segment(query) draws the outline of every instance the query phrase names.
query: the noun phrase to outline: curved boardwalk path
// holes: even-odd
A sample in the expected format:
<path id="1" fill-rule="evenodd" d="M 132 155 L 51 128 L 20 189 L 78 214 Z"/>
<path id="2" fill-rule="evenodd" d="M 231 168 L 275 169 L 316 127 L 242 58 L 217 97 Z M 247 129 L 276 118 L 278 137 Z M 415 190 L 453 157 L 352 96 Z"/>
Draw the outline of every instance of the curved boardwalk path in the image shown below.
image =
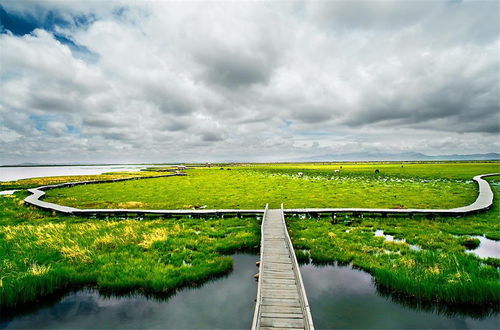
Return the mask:
<path id="1" fill-rule="evenodd" d="M 249 210 L 239 209 L 202 209 L 194 210 L 184 209 L 178 210 L 158 209 L 154 210 L 140 209 L 82 209 L 46 202 L 40 199 L 45 195 L 44 191 L 57 188 L 69 187 L 81 185 L 118 182 L 123 181 L 169 177 L 178 176 L 187 176 L 183 173 L 171 174 L 151 176 L 146 176 L 106 180 L 83 181 L 41 186 L 36 188 L 26 189 L 32 194 L 24 199 L 25 203 L 47 210 L 69 215 L 79 215 L 83 216 L 102 215 L 135 215 L 139 216 L 148 214 L 168 216 L 175 215 L 214 215 L 233 214 L 238 215 L 262 213 L 265 211 L 261 209 L 253 209 Z"/>
<path id="2" fill-rule="evenodd" d="M 139 215 L 152 214 L 169 216 L 174 215 L 214 215 L 233 214 L 237 215 L 262 213 L 265 211 L 261 209 L 201 209 L 189 210 L 185 209 L 175 210 L 165 210 L 158 209 L 154 210 L 136 209 L 81 209 L 64 206 L 58 204 L 45 202 L 39 199 L 45 194 L 44 190 L 78 185 L 104 183 L 132 180 L 174 176 L 187 174 L 170 174 L 168 175 L 138 177 L 101 181 L 87 181 L 67 183 L 37 187 L 27 190 L 33 194 L 24 199 L 26 203 L 40 208 L 70 215 L 97 215 L 102 214 L 109 215 L 113 214 L 126 215 Z M 483 179 L 484 177 L 500 175 L 500 173 L 493 173 L 489 174 L 477 175 L 473 179 L 478 185 L 479 193 L 475 202 L 467 206 L 450 209 L 382 209 L 360 208 L 305 208 L 285 209 L 284 214 L 314 214 L 327 213 L 380 214 L 384 215 L 391 214 L 406 214 L 410 215 L 417 214 L 456 215 L 461 215 L 478 212 L 490 208 L 493 202 L 493 193 L 487 181 Z"/>
<path id="3" fill-rule="evenodd" d="M 33 194 L 24 199 L 26 203 L 45 209 L 72 215 L 118 214 L 122 215 L 133 214 L 137 215 L 154 214 L 167 216 L 174 215 L 219 215 L 231 213 L 235 215 L 264 213 L 261 229 L 261 256 L 258 289 L 252 329 L 278 328 L 285 329 L 314 329 L 309 306 L 295 254 L 286 226 L 284 218 L 284 213 L 305 213 L 309 214 L 332 213 L 332 217 L 337 213 L 352 213 L 356 215 L 364 213 L 385 215 L 390 214 L 405 214 L 409 215 L 418 214 L 463 215 L 480 211 L 490 208 L 493 203 L 493 193 L 490 186 L 484 177 L 500 175 L 500 172 L 475 176 L 473 180 L 478 184 L 479 193 L 475 202 L 467 206 L 450 209 L 378 209 L 356 208 L 316 208 L 286 209 L 268 210 L 267 205 L 265 209 L 245 210 L 236 209 L 222 210 L 144 210 L 118 209 L 79 209 L 46 202 L 39 200 L 45 194 L 44 190 L 78 185 L 173 176 L 186 174 L 175 174 L 156 176 L 127 178 L 108 181 L 92 181 L 68 183 L 38 187 L 27 190 Z"/>
<path id="4" fill-rule="evenodd" d="M 466 206 L 450 209 L 385 209 L 363 208 L 309 208 L 285 209 L 284 212 L 288 214 L 294 214 L 305 213 L 309 214 L 330 213 L 334 214 L 339 213 L 368 214 L 380 214 L 384 215 L 391 214 L 403 214 L 408 215 L 419 214 L 454 215 L 462 215 L 476 212 L 488 209 L 492 206 L 494 195 L 488 182 L 482 178 L 487 177 L 500 175 L 500 173 L 492 173 L 488 174 L 478 175 L 472 178 L 478 185 L 479 191 L 478 196 L 474 203 Z"/>
<path id="5" fill-rule="evenodd" d="M 293 247 L 286 226 L 282 209 L 267 210 L 267 206 L 262 223 L 261 236 L 261 256 L 258 289 L 252 329 L 275 328 L 314 329 L 309 307 L 299 268 Z"/>

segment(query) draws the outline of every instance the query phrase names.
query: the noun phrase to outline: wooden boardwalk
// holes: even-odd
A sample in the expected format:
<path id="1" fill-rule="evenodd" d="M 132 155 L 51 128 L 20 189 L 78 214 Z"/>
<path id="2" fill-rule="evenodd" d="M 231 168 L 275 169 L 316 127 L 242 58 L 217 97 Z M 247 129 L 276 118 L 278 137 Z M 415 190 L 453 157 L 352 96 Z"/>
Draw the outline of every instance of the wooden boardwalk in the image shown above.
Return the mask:
<path id="1" fill-rule="evenodd" d="M 148 214 L 153 215 L 167 216 L 180 215 L 203 216 L 207 215 L 218 216 L 229 214 L 238 216 L 258 214 L 265 210 L 259 209 L 174 209 L 173 210 L 163 209 L 150 210 L 144 209 L 82 209 L 64 206 L 53 203 L 45 202 L 40 199 L 45 195 L 44 191 L 50 189 L 80 185 L 104 183 L 143 179 L 147 179 L 183 175 L 187 174 L 181 174 L 173 174 L 153 176 L 147 176 L 108 180 L 74 182 L 44 186 L 28 189 L 28 191 L 32 194 L 24 199 L 25 203 L 44 209 L 70 215 L 91 216 L 103 215 L 140 216 Z M 334 216 L 336 213 L 367 214 L 380 214 L 384 216 L 390 214 L 399 214 L 403 215 L 424 214 L 447 216 L 456 216 L 479 212 L 487 209 L 491 207 L 493 203 L 493 193 L 489 184 L 483 178 L 490 176 L 495 176 L 500 175 L 500 173 L 492 173 L 474 176 L 473 180 L 477 183 L 479 190 L 478 196 L 475 202 L 466 206 L 450 209 L 382 209 L 360 208 L 305 208 L 285 209 L 284 214 L 311 214 L 330 213 Z"/>
<path id="2" fill-rule="evenodd" d="M 386 209 L 364 208 L 311 208 L 289 209 L 283 210 L 287 214 L 311 214 L 330 213 L 334 214 L 339 213 L 366 214 L 380 214 L 384 215 L 393 214 L 411 215 L 416 214 L 427 214 L 447 216 L 453 216 L 469 214 L 489 209 L 492 206 L 494 197 L 493 192 L 488 182 L 483 178 L 487 177 L 500 175 L 500 173 L 492 173 L 490 174 L 486 174 L 474 176 L 473 180 L 477 183 L 479 192 L 475 202 L 469 205 L 461 207 L 449 209 Z"/>
<path id="3" fill-rule="evenodd" d="M 258 289 L 252 329 L 278 328 L 283 329 L 314 329 L 308 303 L 299 268 L 291 241 L 287 231 L 282 209 L 267 210 L 267 206 L 262 221 L 261 256 Z"/>

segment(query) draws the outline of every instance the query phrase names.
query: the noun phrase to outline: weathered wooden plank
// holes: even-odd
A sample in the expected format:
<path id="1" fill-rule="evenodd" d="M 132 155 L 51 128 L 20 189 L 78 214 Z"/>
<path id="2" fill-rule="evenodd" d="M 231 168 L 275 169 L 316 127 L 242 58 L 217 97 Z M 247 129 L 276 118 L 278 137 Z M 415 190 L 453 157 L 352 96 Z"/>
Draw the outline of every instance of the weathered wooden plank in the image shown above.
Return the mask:
<path id="1" fill-rule="evenodd" d="M 299 296 L 297 291 L 277 291 L 263 290 L 262 297 L 274 298 L 283 299 L 299 299 Z"/>
<path id="2" fill-rule="evenodd" d="M 294 330 L 303 330 L 303 328 L 285 328 L 269 327 L 260 327 L 260 329 L 265 330 L 275 330 L 279 329 Z"/>
<path id="3" fill-rule="evenodd" d="M 261 319 L 261 323 L 259 323 L 263 326 L 277 327 L 288 328 L 303 328 L 304 326 L 304 320 L 302 319 L 292 319 L 272 318 L 262 317 Z"/>
<path id="4" fill-rule="evenodd" d="M 301 311 L 297 313 L 286 313 L 266 312 L 262 312 L 261 315 L 262 317 L 271 318 L 276 318 L 299 319 L 303 319 L 303 316 Z"/>
<path id="5" fill-rule="evenodd" d="M 280 306 L 272 305 L 266 305 L 262 306 L 262 313 L 282 313 L 301 314 L 303 310 L 299 307 Z"/>
<path id="6" fill-rule="evenodd" d="M 288 284 L 295 285 L 296 282 L 295 279 L 290 280 L 282 279 L 278 279 L 272 278 L 266 277 L 268 278 L 263 278 L 262 281 L 263 284 L 272 284 L 272 285 L 280 283 L 281 284 Z"/>
<path id="7" fill-rule="evenodd" d="M 312 329 L 312 322 L 303 321 L 308 315 L 301 302 L 305 298 L 301 297 L 302 292 L 298 289 L 297 272 L 298 265 L 286 231 L 282 210 L 266 210 L 263 220 L 262 227 L 261 257 L 258 296 L 252 329 L 268 327 L 277 328 L 289 328 Z"/>
<path id="8" fill-rule="evenodd" d="M 290 276 L 294 279 L 295 279 L 295 275 L 293 271 L 291 270 L 279 270 L 265 269 L 265 267 L 263 271 L 264 275 L 270 275 L 271 277 L 278 276 L 283 276 L 287 277 Z"/>
<path id="9" fill-rule="evenodd" d="M 262 284 L 262 287 L 268 289 L 296 289 L 296 287 L 295 283 L 291 284 L 273 283 L 275 284 Z"/>
<path id="10" fill-rule="evenodd" d="M 263 267 L 264 270 L 279 271 L 288 271 L 293 272 L 293 269 L 291 264 L 274 263 L 270 265 L 266 264 Z"/>
<path id="11" fill-rule="evenodd" d="M 272 257 L 266 257 L 262 258 L 263 263 L 265 266 L 266 262 L 270 263 L 291 264 L 292 262 L 292 260 L 287 256 L 276 256 Z"/>
<path id="12" fill-rule="evenodd" d="M 300 302 L 296 299 L 287 299 L 271 298 L 263 297 L 262 300 L 262 305 L 284 306 L 297 307 L 301 307 Z"/>

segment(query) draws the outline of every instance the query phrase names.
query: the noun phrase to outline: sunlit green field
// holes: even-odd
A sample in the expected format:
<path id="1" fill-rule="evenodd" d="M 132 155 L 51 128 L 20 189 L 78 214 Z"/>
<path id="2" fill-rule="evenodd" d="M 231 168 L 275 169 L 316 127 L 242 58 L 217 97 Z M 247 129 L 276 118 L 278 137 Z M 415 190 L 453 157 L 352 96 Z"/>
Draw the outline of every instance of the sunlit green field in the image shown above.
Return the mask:
<path id="1" fill-rule="evenodd" d="M 412 219 L 401 217 L 388 218 L 374 217 L 355 218 L 341 216 L 333 222 L 331 217 L 311 218 L 288 217 L 287 221 L 292 239 L 298 258 L 304 262 L 326 263 L 335 261 L 356 266 L 369 272 L 375 277 L 376 283 L 394 294 L 435 303 L 489 305 L 491 309 L 498 308 L 500 300 L 500 258 L 481 258 L 466 252 L 466 247 L 475 248 L 480 243 L 470 235 L 485 236 L 495 240 L 500 240 L 500 200 L 497 195 L 500 191 L 500 177 L 489 179 L 493 184 L 496 199 L 494 207 L 485 213 L 461 217 L 439 217 L 433 220 L 422 217 Z M 383 230 L 385 234 L 393 235 L 396 240 L 388 241 L 374 235 L 376 230 Z"/>
<path id="2" fill-rule="evenodd" d="M 94 286 L 100 289 L 115 292 L 137 291 L 168 295 L 177 287 L 196 284 L 214 276 L 219 276 L 232 269 L 232 258 L 223 254 L 242 250 L 257 251 L 260 237 L 260 222 L 255 218 L 236 219 L 232 218 L 199 220 L 186 218 L 174 219 L 125 220 L 115 219 L 92 219 L 57 216 L 22 205 L 22 199 L 27 193 L 20 192 L 6 197 L 0 195 L 0 307 L 9 307 L 34 301 L 46 295 L 65 289 L 75 289 L 85 286 Z"/>
<path id="3" fill-rule="evenodd" d="M 150 209 L 186 209 L 197 208 L 220 209 L 262 209 L 267 202 L 271 208 L 277 208 L 283 203 L 285 208 L 320 207 L 410 208 L 450 208 L 463 206 L 472 203 L 477 196 L 477 186 L 471 179 L 474 175 L 486 173 L 500 172 L 500 163 L 449 163 L 403 164 L 399 163 L 381 164 L 347 164 L 322 165 L 308 164 L 275 164 L 191 169 L 187 171 L 187 176 L 72 187 L 51 190 L 47 192 L 47 201 L 80 208 L 127 208 Z"/>
<path id="4" fill-rule="evenodd" d="M 198 283 L 231 270 L 231 258 L 224 255 L 240 250 L 258 250 L 260 235 L 260 222 L 258 218 L 153 219 L 85 218 L 60 216 L 25 206 L 21 200 L 29 194 L 22 191 L 10 196 L 0 196 L 0 307 L 11 307 L 24 303 L 35 304 L 37 300 L 57 291 L 90 286 L 113 292 L 135 291 L 165 295 L 182 286 Z M 82 207 L 169 208 L 263 208 L 266 202 L 275 208 L 284 203 L 285 207 L 350 206 L 381 207 L 453 207 L 468 204 L 477 197 L 477 187 L 469 178 L 477 174 L 499 172 L 499 162 L 491 163 L 397 164 L 280 164 L 239 166 L 189 169 L 186 176 L 81 186 L 48 191 L 50 201 Z M 331 217 L 316 218 L 288 217 L 287 221 L 298 258 L 304 261 L 350 263 L 371 273 L 379 285 L 395 295 L 402 295 L 420 301 L 454 304 L 498 306 L 500 299 L 500 259 L 482 259 L 466 253 L 466 246 L 473 247 L 479 243 L 470 235 L 484 235 L 495 240 L 500 240 L 500 216 L 498 199 L 500 176 L 487 179 L 493 183 L 496 205 L 490 211 L 465 217 L 407 218 L 356 217 L 344 215 L 332 221 Z M 29 186 L 79 180 L 72 176 L 34 179 L 8 183 L 13 187 Z M 382 230 L 406 242 L 385 242 L 383 238 L 374 236 L 375 230 Z M 90 181 L 116 176 L 108 174 L 84 177 Z M 155 173 L 127 173 L 126 176 L 161 174 Z"/>

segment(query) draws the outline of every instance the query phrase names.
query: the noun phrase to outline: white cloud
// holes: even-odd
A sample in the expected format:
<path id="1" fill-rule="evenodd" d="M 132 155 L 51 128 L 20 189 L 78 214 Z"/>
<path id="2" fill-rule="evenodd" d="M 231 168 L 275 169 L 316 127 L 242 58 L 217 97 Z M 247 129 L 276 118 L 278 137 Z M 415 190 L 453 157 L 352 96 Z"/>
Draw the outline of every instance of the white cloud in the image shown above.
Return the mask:
<path id="1" fill-rule="evenodd" d="M 25 36 L 0 34 L 0 76 L 2 81 L 0 99 L 0 149 L 5 161 L 77 161 L 81 158 L 99 161 L 153 161 L 230 159 L 278 159 L 316 153 L 366 151 L 415 151 L 431 153 L 469 153 L 499 151 L 499 66 L 498 3 L 489 1 L 456 3 L 442 2 L 353 2 L 235 3 L 107 2 L 102 7 L 94 2 L 40 2 L 34 7 L 23 1 L 2 3 L 8 12 L 43 19 L 51 9 L 70 23 L 48 31 L 40 28 Z M 72 39 L 77 48 L 59 42 L 53 33 Z M 77 17 L 86 17 L 85 24 L 78 24 Z"/>

